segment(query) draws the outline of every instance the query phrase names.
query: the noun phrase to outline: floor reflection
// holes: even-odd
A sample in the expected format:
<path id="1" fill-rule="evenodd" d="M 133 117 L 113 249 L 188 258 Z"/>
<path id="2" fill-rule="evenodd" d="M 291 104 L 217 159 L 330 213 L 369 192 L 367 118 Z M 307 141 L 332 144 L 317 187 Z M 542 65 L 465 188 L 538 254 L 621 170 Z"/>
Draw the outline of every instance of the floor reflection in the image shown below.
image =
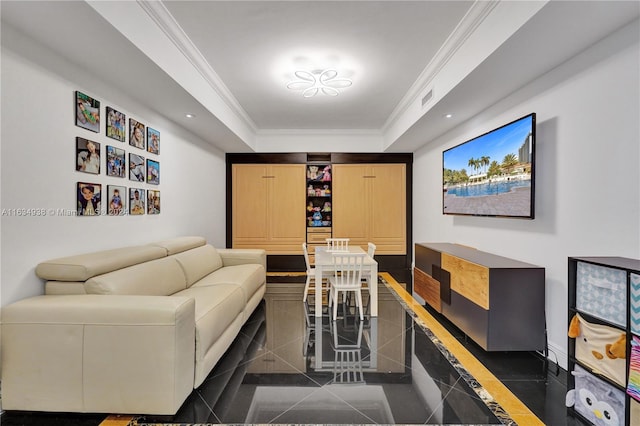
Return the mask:
<path id="1" fill-rule="evenodd" d="M 139 420 L 145 422 L 262 424 L 266 423 L 309 424 L 509 424 L 503 416 L 501 422 L 449 360 L 407 311 L 382 280 L 379 284 L 379 316 L 374 318 L 367 315 L 361 321 L 354 305 L 347 303 L 338 310 L 341 314 L 332 322 L 327 312 L 317 318 L 312 310 L 315 304 L 302 302 L 303 286 L 298 283 L 269 283 L 264 301 L 243 329 L 239 338 L 200 388 L 194 392 L 176 415 L 160 417 L 147 416 Z"/>

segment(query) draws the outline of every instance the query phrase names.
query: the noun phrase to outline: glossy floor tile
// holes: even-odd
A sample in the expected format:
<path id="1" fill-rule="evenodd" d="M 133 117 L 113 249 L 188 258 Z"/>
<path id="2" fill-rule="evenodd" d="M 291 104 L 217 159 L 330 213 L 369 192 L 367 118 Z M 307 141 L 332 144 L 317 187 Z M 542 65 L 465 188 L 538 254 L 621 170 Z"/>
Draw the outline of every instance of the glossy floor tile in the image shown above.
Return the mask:
<path id="1" fill-rule="evenodd" d="M 174 423 L 277 424 L 530 424 L 567 425 L 580 424 L 565 416 L 564 402 L 566 372 L 562 371 L 556 376 L 555 365 L 544 364 L 542 356 L 531 353 L 487 353 L 468 340 L 452 325 L 432 311 L 421 314 L 435 316 L 451 338 L 489 369 L 490 373 L 476 372 L 444 344 L 445 339 L 428 329 L 412 309 L 384 279 L 379 285 L 379 317 L 360 321 L 351 303 L 340 304 L 337 321 L 331 321 L 327 313 L 316 318 L 308 304 L 302 302 L 302 285 L 298 282 L 268 283 L 265 299 L 243 328 L 235 342 L 202 385 L 194 391 L 175 416 L 135 416 L 134 424 Z M 1 425 L 98 425 L 105 416 L 46 414 L 7 412 L 0 417 Z M 506 386 L 506 395 L 490 395 L 485 376 Z M 523 401 L 524 412 L 519 412 L 509 400 Z M 476 380 L 474 374 L 482 375 L 484 380 Z"/>

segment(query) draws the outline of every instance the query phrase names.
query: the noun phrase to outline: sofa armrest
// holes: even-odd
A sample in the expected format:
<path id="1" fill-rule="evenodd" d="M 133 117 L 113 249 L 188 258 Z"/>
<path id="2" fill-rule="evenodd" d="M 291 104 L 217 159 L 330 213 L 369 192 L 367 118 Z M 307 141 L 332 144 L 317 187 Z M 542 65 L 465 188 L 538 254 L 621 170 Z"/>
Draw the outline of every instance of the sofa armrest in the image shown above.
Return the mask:
<path id="1" fill-rule="evenodd" d="M 2 408 L 12 410 L 91 412 L 153 414 L 174 414 L 194 388 L 195 303 L 193 299 L 184 297 L 105 295 L 61 295 L 32 297 L 2 308 Z"/>
<path id="2" fill-rule="evenodd" d="M 217 249 L 217 250 L 223 261 L 223 266 L 231 266 L 243 264 L 261 264 L 266 269 L 266 251 L 262 249 Z"/>

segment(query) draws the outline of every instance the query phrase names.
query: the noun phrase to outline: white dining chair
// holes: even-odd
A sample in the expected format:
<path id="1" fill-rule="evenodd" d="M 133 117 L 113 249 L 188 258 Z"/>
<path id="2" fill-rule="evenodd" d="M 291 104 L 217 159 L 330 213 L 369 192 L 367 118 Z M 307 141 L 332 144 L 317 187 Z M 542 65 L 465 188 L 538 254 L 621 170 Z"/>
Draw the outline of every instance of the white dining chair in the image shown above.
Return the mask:
<path id="1" fill-rule="evenodd" d="M 303 301 L 307 301 L 309 291 L 312 281 L 313 283 L 314 289 L 317 297 L 322 297 L 322 293 L 323 287 L 321 282 L 319 290 L 316 288 L 315 281 L 315 268 L 311 267 L 309 255 L 307 245 L 307 243 L 302 243 L 302 247 L 306 266 L 306 279 L 303 296 Z"/>
<path id="2" fill-rule="evenodd" d="M 363 320 L 363 309 L 361 289 L 362 287 L 362 271 L 363 261 L 366 255 L 365 253 L 346 253 L 334 252 L 332 256 L 334 273 L 329 279 L 330 288 L 329 291 L 329 305 L 333 307 L 332 314 L 332 318 L 335 322 L 337 314 L 338 299 L 340 292 L 354 292 L 356 297 L 356 306 L 358 307 L 360 319 Z"/>
<path id="3" fill-rule="evenodd" d="M 338 322 L 330 322 L 331 326 L 330 331 L 333 336 L 333 340 L 332 344 L 334 352 L 334 379 L 333 383 L 341 383 L 360 384 L 365 383 L 362 365 L 362 341 L 364 321 L 360 321 L 358 329 L 349 333 L 339 329 Z M 357 333 L 354 340 L 353 332 Z"/>
<path id="4" fill-rule="evenodd" d="M 344 252 L 348 251 L 349 238 L 326 238 L 327 247 L 327 251 L 334 252 Z"/>
<path id="5" fill-rule="evenodd" d="M 363 289 L 370 291 L 369 289 L 371 285 L 375 285 L 377 282 L 377 280 L 372 280 L 371 272 L 368 268 L 364 268 L 362 272 L 362 280 L 367 284 L 363 286 Z M 375 252 L 377 247 L 374 243 L 370 242 L 368 244 L 368 248 L 367 252 L 368 256 L 374 259 Z M 370 302 L 370 293 L 367 298 L 367 303 L 365 307 L 365 312 L 368 313 Z"/>

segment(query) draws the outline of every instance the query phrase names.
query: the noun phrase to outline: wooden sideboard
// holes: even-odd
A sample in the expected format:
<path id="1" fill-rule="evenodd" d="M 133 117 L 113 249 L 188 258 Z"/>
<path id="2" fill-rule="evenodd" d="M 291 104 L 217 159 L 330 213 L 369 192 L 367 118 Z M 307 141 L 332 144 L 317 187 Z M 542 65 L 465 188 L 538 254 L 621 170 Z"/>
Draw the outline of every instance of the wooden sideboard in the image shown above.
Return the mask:
<path id="1" fill-rule="evenodd" d="M 414 292 L 434 309 L 448 319 L 486 351 L 517 351 L 544 350 L 546 344 L 545 331 L 545 270 L 541 267 L 484 252 L 461 245 L 446 243 L 415 243 Z"/>

